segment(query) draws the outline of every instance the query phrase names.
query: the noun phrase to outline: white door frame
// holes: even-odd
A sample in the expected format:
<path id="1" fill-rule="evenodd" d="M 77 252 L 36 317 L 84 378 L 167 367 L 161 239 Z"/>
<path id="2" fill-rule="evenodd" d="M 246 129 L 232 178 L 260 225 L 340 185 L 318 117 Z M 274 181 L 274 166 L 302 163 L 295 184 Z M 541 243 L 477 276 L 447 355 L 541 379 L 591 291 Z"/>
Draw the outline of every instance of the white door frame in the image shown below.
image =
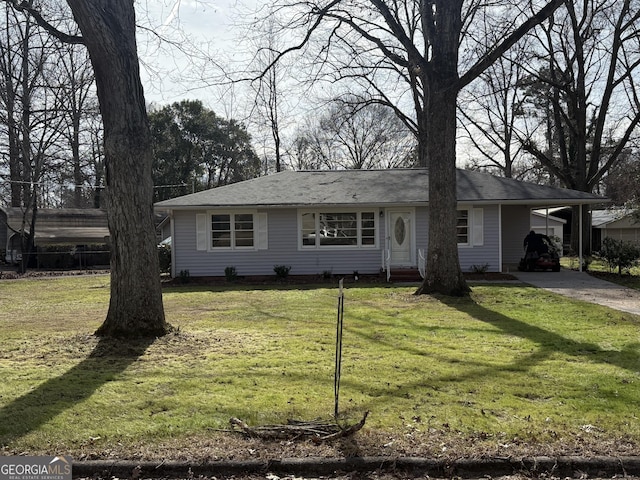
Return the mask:
<path id="1" fill-rule="evenodd" d="M 411 207 L 406 208 L 396 208 L 386 209 L 386 243 L 390 258 L 390 267 L 417 267 L 416 250 L 416 241 L 415 208 Z M 406 214 L 409 225 L 405 240 L 409 242 L 408 249 L 408 259 L 405 261 L 394 261 L 392 236 L 395 232 L 395 226 L 392 220 L 394 214 Z"/>

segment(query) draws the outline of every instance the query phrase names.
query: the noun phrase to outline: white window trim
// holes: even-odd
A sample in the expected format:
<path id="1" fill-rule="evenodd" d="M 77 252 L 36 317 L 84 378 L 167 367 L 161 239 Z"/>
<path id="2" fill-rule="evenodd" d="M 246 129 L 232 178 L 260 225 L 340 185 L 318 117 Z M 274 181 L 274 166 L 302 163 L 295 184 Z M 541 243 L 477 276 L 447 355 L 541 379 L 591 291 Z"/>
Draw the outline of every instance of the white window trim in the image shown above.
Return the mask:
<path id="1" fill-rule="evenodd" d="M 463 248 L 471 248 L 485 245 L 484 244 L 484 208 L 475 208 L 471 206 L 459 206 L 456 211 L 467 211 L 467 217 L 468 221 L 467 230 L 467 243 L 457 243 L 457 246 Z"/>
<path id="2" fill-rule="evenodd" d="M 469 207 L 458 207 L 456 211 L 456 223 L 457 221 L 459 211 L 467 211 L 467 242 L 462 243 L 457 241 L 457 247 L 472 247 L 471 239 L 472 241 L 472 228 L 473 224 L 472 217 L 472 209 Z M 457 225 L 456 227 L 456 242 L 457 240 Z"/>
<path id="3" fill-rule="evenodd" d="M 196 228 L 197 250 L 205 250 L 209 252 L 238 251 L 256 251 L 268 248 L 268 236 L 267 213 L 254 210 L 208 210 L 206 213 L 196 214 Z M 230 215 L 231 228 L 231 246 L 227 247 L 213 247 L 212 242 L 212 230 L 211 221 L 212 215 Z M 250 213 L 253 217 L 253 246 L 235 246 L 235 215 L 242 215 Z"/>
<path id="4" fill-rule="evenodd" d="M 302 251 L 319 250 L 363 250 L 379 249 L 380 219 L 379 220 L 380 212 L 378 208 L 343 208 L 339 209 L 329 208 L 317 208 L 315 209 L 301 209 L 297 211 L 298 223 L 296 233 L 298 240 L 298 250 Z M 302 215 L 310 213 L 315 214 L 316 230 L 318 230 L 319 224 L 319 214 L 357 213 L 357 223 L 358 221 L 357 245 L 320 245 L 317 236 L 315 245 L 303 245 L 302 230 Z M 362 245 L 362 213 L 373 213 L 374 227 L 374 243 L 370 245 Z"/>

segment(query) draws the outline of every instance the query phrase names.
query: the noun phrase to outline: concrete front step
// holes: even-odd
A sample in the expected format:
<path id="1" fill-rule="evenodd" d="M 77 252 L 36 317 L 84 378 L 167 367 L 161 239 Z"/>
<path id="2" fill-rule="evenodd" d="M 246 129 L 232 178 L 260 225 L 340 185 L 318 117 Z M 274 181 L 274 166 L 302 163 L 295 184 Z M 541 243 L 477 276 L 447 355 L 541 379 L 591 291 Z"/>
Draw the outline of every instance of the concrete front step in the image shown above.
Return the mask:
<path id="1" fill-rule="evenodd" d="M 422 281 L 422 277 L 421 277 L 418 269 L 410 268 L 404 268 L 400 269 L 391 269 L 390 281 L 395 282 L 418 282 Z"/>

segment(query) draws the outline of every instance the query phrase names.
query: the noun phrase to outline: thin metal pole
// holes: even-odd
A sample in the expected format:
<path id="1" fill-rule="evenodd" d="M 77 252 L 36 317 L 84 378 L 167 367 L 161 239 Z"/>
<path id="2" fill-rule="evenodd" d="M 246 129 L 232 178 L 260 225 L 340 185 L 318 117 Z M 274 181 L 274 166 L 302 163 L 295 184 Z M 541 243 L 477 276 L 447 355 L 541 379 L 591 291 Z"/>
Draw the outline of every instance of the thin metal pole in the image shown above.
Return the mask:
<path id="1" fill-rule="evenodd" d="M 344 312 L 344 303 L 343 280 L 342 278 L 339 282 L 338 306 L 337 313 L 336 342 L 334 384 L 334 416 L 337 420 L 339 412 L 339 397 L 341 373 L 342 351 L 343 324 Z"/>

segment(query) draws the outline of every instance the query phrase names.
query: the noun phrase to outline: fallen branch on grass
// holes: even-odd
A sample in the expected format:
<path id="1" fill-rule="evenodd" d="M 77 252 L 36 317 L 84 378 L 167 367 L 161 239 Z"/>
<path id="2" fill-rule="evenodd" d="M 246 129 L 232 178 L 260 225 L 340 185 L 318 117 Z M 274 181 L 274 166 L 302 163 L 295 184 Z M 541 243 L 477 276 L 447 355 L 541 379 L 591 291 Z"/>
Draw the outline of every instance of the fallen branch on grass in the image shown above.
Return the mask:
<path id="1" fill-rule="evenodd" d="M 324 441 L 347 437 L 353 435 L 364 426 L 369 412 L 367 411 L 360 422 L 346 428 L 341 426 L 336 423 L 322 422 L 303 422 L 290 419 L 286 425 L 273 425 L 250 427 L 243 421 L 234 417 L 229 420 L 233 431 L 241 433 L 253 438 L 272 439 L 279 439 L 296 440 L 302 438 L 309 438 L 319 441 Z"/>

